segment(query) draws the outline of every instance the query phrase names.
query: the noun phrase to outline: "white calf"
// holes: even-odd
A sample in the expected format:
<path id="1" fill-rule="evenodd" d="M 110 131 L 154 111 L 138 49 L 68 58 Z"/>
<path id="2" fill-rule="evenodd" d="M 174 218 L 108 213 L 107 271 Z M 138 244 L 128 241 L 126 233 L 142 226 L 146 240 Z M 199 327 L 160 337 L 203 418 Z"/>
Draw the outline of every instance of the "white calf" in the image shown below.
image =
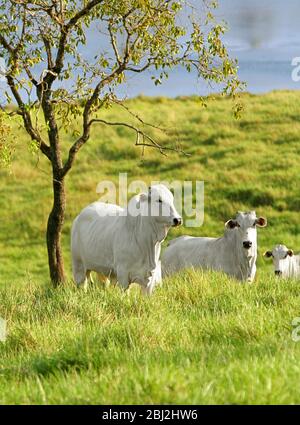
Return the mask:
<path id="1" fill-rule="evenodd" d="M 242 212 L 237 213 L 236 218 L 225 222 L 225 232 L 223 237 L 217 238 L 199 237 L 183 236 L 172 240 L 162 256 L 162 267 L 163 275 L 173 273 L 184 268 L 191 267 L 223 271 L 229 275 L 243 281 L 246 280 L 252 282 L 254 279 L 256 271 L 257 247 L 257 227 L 266 227 L 267 221 L 264 217 L 257 218 L 255 212 L 251 211 L 246 213 Z"/>
<path id="2" fill-rule="evenodd" d="M 279 244 L 274 247 L 272 251 L 268 251 L 263 254 L 267 258 L 272 258 L 273 262 L 275 275 L 280 276 L 284 278 L 295 278 L 300 276 L 300 255 L 294 255 L 293 250 L 289 249 L 284 245 Z"/>

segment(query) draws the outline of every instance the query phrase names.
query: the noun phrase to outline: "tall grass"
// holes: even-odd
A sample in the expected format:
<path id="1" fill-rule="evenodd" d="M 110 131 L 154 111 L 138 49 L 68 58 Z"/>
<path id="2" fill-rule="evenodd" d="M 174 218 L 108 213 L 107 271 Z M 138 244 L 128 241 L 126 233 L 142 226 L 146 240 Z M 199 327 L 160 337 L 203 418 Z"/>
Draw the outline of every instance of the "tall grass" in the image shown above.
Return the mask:
<path id="1" fill-rule="evenodd" d="M 0 399 L 2 403 L 105 403 L 298 403 L 300 398 L 299 379 L 299 364 L 300 344 L 293 342 L 291 320 L 299 314 L 299 282 L 282 283 L 265 273 L 254 285 L 242 285 L 219 274 L 189 271 L 170 279 L 149 299 L 142 298 L 136 287 L 127 296 L 116 288 L 103 289 L 99 287 L 90 289 L 86 295 L 71 285 L 56 290 L 28 283 L 14 287 L 4 287 L 1 291 L 1 312 L 8 320 L 9 334 L 6 343 L 0 345 L 1 366 L 0 373 Z"/>

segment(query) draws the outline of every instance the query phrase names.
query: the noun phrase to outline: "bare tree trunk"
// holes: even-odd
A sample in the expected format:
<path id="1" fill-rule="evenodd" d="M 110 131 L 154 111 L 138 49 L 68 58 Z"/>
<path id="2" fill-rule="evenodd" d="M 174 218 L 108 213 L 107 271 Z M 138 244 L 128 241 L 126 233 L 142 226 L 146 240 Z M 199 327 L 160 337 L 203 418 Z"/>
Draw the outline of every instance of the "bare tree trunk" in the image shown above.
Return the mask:
<path id="1" fill-rule="evenodd" d="M 50 276 L 52 282 L 54 286 L 57 286 L 65 281 L 65 277 L 64 264 L 61 245 L 61 234 L 64 221 L 66 204 L 64 180 L 63 178 L 54 179 L 53 180 L 53 207 L 49 216 L 47 226 L 47 241 L 48 257 Z"/>

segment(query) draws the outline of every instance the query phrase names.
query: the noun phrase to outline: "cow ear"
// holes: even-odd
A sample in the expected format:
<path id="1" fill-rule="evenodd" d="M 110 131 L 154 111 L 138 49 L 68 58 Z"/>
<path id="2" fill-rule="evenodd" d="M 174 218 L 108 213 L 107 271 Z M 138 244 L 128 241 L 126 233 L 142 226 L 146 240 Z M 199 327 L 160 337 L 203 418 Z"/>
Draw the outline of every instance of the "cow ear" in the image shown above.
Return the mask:
<path id="1" fill-rule="evenodd" d="M 273 257 L 272 256 L 272 252 L 271 251 L 267 251 L 262 255 L 267 258 Z"/>
<path id="2" fill-rule="evenodd" d="M 263 217 L 260 217 L 256 219 L 256 225 L 259 227 L 266 227 L 267 225 L 267 219 Z"/>
<path id="3" fill-rule="evenodd" d="M 291 257 L 295 254 L 294 253 L 293 250 L 289 249 L 287 252 L 287 255 Z"/>
<path id="4" fill-rule="evenodd" d="M 236 220 L 233 220 L 232 219 L 228 220 L 225 224 L 225 227 L 231 229 L 232 229 L 238 226 L 238 224 Z"/>

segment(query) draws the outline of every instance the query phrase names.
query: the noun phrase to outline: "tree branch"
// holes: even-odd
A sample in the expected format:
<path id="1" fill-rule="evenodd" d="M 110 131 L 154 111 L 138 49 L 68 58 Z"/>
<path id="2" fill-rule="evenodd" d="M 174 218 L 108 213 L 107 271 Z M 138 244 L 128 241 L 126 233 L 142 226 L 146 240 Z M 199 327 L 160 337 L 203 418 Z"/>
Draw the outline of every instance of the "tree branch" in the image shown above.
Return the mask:
<path id="1" fill-rule="evenodd" d="M 121 63 L 121 61 L 120 56 L 118 51 L 116 39 L 113 33 L 111 22 L 111 20 L 108 25 L 108 29 L 110 36 L 110 38 L 113 50 L 118 64 L 119 66 Z"/>
<path id="2" fill-rule="evenodd" d="M 41 35 L 45 48 L 47 56 L 48 68 L 49 70 L 53 68 L 54 65 L 53 60 L 52 54 L 51 47 L 48 37 L 41 29 L 40 31 Z"/>
<path id="3" fill-rule="evenodd" d="M 60 73 L 63 67 L 64 56 L 65 52 L 67 38 L 69 33 L 73 27 L 77 24 L 80 19 L 88 15 L 91 10 L 98 5 L 104 1 L 102 0 L 93 0 L 88 2 L 85 7 L 71 18 L 66 25 L 61 25 L 61 34 L 58 47 L 55 63 L 53 67 L 50 68 L 52 72 L 47 73 L 44 78 L 44 81 L 48 86 L 50 88 L 52 84 Z"/>
<path id="4" fill-rule="evenodd" d="M 13 47 L 12 47 L 2 34 L 0 32 L 0 42 L 5 49 L 12 54 L 14 51 Z"/>
<path id="5" fill-rule="evenodd" d="M 18 113 L 22 116 L 25 128 L 30 137 L 37 142 L 40 149 L 45 156 L 51 161 L 51 153 L 50 148 L 43 140 L 38 132 L 33 127 L 30 114 L 27 109 L 19 93 L 15 83 L 14 79 L 10 73 L 6 75 L 7 82 L 14 97 L 18 105 L 19 109 Z M 14 55 L 14 49 L 12 53 Z"/>
<path id="6" fill-rule="evenodd" d="M 135 144 L 136 146 L 149 147 L 153 148 L 158 149 L 161 154 L 166 155 L 165 151 L 174 151 L 189 156 L 189 154 L 180 149 L 167 146 L 163 146 L 159 144 L 149 135 L 142 130 L 134 126 L 124 122 L 111 122 L 101 119 L 93 119 L 88 122 L 89 129 L 95 123 L 99 123 L 111 126 L 122 126 L 128 128 L 132 130 L 136 133 L 136 139 Z M 62 170 L 62 176 L 64 177 L 72 167 L 77 153 L 80 149 L 86 142 L 81 136 L 73 145 L 70 150 L 68 158 Z"/>

